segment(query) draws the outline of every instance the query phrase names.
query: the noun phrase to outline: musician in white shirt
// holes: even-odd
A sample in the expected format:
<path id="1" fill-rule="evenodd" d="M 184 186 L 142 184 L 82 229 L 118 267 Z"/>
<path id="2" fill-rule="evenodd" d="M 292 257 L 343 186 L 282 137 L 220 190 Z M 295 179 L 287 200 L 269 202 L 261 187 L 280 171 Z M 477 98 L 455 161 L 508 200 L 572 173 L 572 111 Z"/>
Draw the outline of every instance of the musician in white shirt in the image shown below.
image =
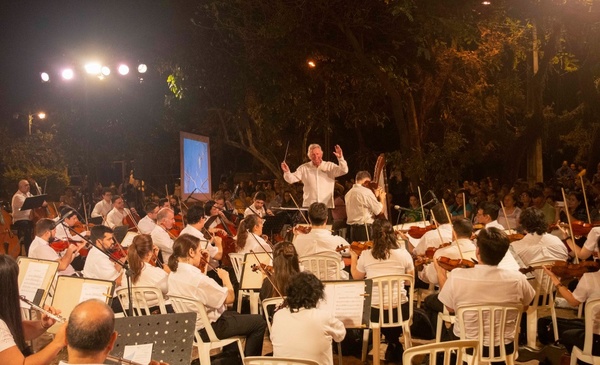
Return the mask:
<path id="1" fill-rule="evenodd" d="M 138 229 L 139 233 L 144 234 L 150 234 L 156 225 L 157 215 L 160 209 L 158 205 L 154 202 L 146 203 L 145 207 L 146 216 L 139 221 L 137 225 L 138 225 Z"/>
<path id="2" fill-rule="evenodd" d="M 97 217 L 101 217 L 105 218 L 113 207 L 112 200 L 112 192 L 109 188 L 105 188 L 102 195 L 102 199 L 95 205 L 91 215 L 92 218 Z"/>

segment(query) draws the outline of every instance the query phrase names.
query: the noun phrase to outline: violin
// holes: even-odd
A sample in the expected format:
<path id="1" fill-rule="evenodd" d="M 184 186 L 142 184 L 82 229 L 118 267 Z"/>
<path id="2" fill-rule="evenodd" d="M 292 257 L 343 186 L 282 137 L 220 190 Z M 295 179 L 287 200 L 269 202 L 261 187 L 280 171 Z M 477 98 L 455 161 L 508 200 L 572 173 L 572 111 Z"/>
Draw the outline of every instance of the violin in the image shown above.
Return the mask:
<path id="1" fill-rule="evenodd" d="M 53 249 L 58 253 L 60 253 L 65 250 L 72 244 L 77 246 L 80 242 L 69 239 L 65 240 L 56 239 L 48 244 Z M 79 250 L 79 255 L 83 257 L 87 256 L 89 252 L 89 249 L 84 247 Z"/>
<path id="2" fill-rule="evenodd" d="M 517 233 L 513 233 L 515 234 L 509 234 L 507 235 L 511 243 L 517 241 L 521 240 L 523 239 L 525 235 Z"/>
<path id="3" fill-rule="evenodd" d="M 273 266 L 262 263 L 257 264 L 253 264 L 251 267 L 252 271 L 255 272 L 260 271 L 266 274 L 267 275 L 273 275 L 274 273 L 274 271 Z"/>
<path id="4" fill-rule="evenodd" d="M 304 226 L 298 225 L 292 228 L 295 234 L 307 234 L 311 232 L 312 228 L 311 226 Z"/>
<path id="5" fill-rule="evenodd" d="M 432 224 L 425 227 L 414 226 L 410 226 L 408 230 L 400 230 L 400 232 L 405 233 L 406 233 L 412 237 L 412 238 L 419 239 L 426 233 L 429 231 L 436 229 L 435 225 Z"/>
<path id="6" fill-rule="evenodd" d="M 433 260 L 432 258 L 425 256 L 419 255 L 414 257 L 414 268 L 420 271 L 424 265 L 430 264 Z"/>
<path id="7" fill-rule="evenodd" d="M 180 234 L 184 227 L 184 223 L 182 214 L 180 213 L 174 215 L 174 223 L 171 229 L 168 230 L 168 231 L 172 237 L 177 238 Z"/>
<path id="8" fill-rule="evenodd" d="M 456 268 L 472 268 L 475 266 L 475 262 L 470 260 L 462 259 L 451 259 L 447 257 L 442 256 L 437 259 L 438 265 L 447 271 L 451 271 Z"/>
<path id="9" fill-rule="evenodd" d="M 451 245 L 451 242 L 446 242 L 437 247 L 431 247 L 433 246 L 427 247 L 427 248 L 425 252 L 425 257 L 432 259 L 436 251 L 439 249 L 447 247 Z"/>
<path id="10" fill-rule="evenodd" d="M 336 248 L 336 251 L 339 252 L 344 250 L 348 248 L 353 251 L 358 255 L 360 256 L 360 255 L 364 250 L 371 249 L 373 245 L 373 241 L 369 241 L 361 242 L 355 241 L 348 245 L 341 245 Z"/>
<path id="11" fill-rule="evenodd" d="M 573 264 L 561 261 L 557 261 L 552 265 L 551 270 L 554 274 L 562 279 L 571 278 L 580 278 L 583 274 L 591 272 L 596 272 L 600 270 L 600 264 L 596 261 L 583 261 L 578 264 Z"/>

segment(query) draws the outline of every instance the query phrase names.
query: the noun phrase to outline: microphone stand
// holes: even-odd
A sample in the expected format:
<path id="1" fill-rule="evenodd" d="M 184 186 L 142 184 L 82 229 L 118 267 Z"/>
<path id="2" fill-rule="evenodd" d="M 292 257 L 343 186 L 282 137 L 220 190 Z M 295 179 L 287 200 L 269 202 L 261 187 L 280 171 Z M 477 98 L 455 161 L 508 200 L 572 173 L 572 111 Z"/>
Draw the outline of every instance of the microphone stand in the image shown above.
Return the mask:
<path id="1" fill-rule="evenodd" d="M 128 302 L 127 315 L 132 317 L 132 300 L 131 273 L 130 268 L 127 262 L 128 261 L 122 262 L 112 257 L 110 253 L 106 249 L 102 247 L 97 245 L 89 239 L 85 237 L 66 224 L 64 222 L 60 222 L 68 231 L 74 234 L 82 239 L 88 244 L 96 248 L 105 255 L 109 258 L 109 260 L 114 262 L 121 266 L 125 273 L 127 282 L 128 291 Z"/>

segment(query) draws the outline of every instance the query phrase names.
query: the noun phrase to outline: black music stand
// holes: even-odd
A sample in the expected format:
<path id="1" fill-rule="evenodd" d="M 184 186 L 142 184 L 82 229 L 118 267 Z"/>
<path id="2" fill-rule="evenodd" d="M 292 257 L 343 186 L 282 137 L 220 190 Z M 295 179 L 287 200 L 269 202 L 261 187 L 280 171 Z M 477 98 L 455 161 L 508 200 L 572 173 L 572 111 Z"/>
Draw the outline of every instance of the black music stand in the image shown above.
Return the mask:
<path id="1" fill-rule="evenodd" d="M 129 345 L 148 344 L 153 344 L 152 353 L 152 359 L 158 361 L 165 362 L 171 365 L 181 364 L 189 365 L 191 357 L 195 331 L 196 313 L 192 312 L 181 313 L 141 316 L 134 316 L 119 318 L 115 318 L 115 329 L 118 333 L 118 335 L 112 354 L 117 356 L 122 357 L 124 352 L 125 346 Z"/>
<path id="2" fill-rule="evenodd" d="M 21 211 L 26 210 L 38 208 L 42 206 L 47 197 L 47 194 L 43 194 L 41 195 L 27 197 L 24 202 L 22 207 L 20 209 Z"/>
<path id="3" fill-rule="evenodd" d="M 267 216 L 263 217 L 264 221 L 263 228 L 263 233 L 268 234 L 272 239 L 274 233 L 279 233 L 282 231 L 283 227 L 288 221 L 289 217 L 285 214 L 278 213 L 273 216 Z"/>

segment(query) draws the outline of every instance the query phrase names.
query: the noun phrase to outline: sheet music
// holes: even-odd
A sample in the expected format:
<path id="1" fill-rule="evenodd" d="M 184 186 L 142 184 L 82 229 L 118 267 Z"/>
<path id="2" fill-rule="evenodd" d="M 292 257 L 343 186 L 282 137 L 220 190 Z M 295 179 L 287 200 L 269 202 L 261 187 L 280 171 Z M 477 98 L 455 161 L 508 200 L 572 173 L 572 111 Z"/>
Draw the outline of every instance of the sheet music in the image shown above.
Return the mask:
<path id="1" fill-rule="evenodd" d="M 346 328 L 360 328 L 362 324 L 362 320 L 364 307 L 364 295 L 365 293 L 364 282 L 359 283 L 337 284 L 325 284 L 325 298 L 320 303 L 319 307 L 329 311 L 338 319 L 343 322 Z"/>
<path id="2" fill-rule="evenodd" d="M 42 287 L 50 265 L 43 263 L 31 262 L 29 264 L 21 285 L 19 289 L 20 295 L 24 295 L 28 300 L 33 301 L 38 289 L 47 289 Z M 28 309 L 31 306 L 21 301 L 21 307 Z"/>
<path id="3" fill-rule="evenodd" d="M 139 364 L 149 364 L 151 360 L 153 347 L 153 343 L 147 343 L 149 344 L 131 345 L 126 345 L 124 348 L 123 358 Z"/>
<path id="4" fill-rule="evenodd" d="M 121 246 L 124 247 L 129 247 L 132 243 L 133 239 L 139 234 L 136 232 L 127 232 L 121 243 Z"/>
<path id="5" fill-rule="evenodd" d="M 88 283 L 83 283 L 82 285 L 81 294 L 79 300 L 81 302 L 91 299 L 97 299 L 101 301 L 106 302 L 107 297 L 110 296 L 107 294 L 108 290 L 107 285 Z"/>

